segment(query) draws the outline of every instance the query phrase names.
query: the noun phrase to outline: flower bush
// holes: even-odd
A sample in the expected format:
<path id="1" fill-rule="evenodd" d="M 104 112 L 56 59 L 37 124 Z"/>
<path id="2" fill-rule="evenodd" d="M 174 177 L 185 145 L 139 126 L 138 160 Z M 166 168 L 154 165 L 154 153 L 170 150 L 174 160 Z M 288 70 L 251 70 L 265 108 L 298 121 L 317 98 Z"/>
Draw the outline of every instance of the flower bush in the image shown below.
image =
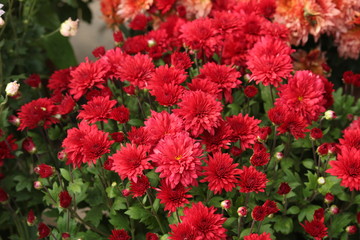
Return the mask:
<path id="1" fill-rule="evenodd" d="M 360 85 L 359 62 L 359 20 L 360 4 L 355 1 L 332 2 L 256 0 L 241 1 L 143 0 L 101 0 L 101 8 L 106 22 L 114 31 L 115 48 L 106 50 L 102 45 L 92 51 L 94 61 L 86 57 L 80 64 L 66 63 L 44 44 L 49 59 L 57 68 L 48 74 L 45 68 L 31 73 L 15 66 L 2 80 L 0 167 L 1 237 L 12 239 L 145 239 L 200 240 L 233 239 L 256 240 L 283 239 L 357 239 L 360 220 L 359 197 L 356 193 L 360 187 L 360 103 L 354 96 Z M 49 36 L 55 35 L 62 41 L 75 33 L 78 21 L 67 18 Z M 5 24 L 15 24 L 12 8 L 12 1 L 5 7 Z M 66 1 L 75 9 L 79 1 Z M 33 16 L 43 12 L 40 6 Z"/>

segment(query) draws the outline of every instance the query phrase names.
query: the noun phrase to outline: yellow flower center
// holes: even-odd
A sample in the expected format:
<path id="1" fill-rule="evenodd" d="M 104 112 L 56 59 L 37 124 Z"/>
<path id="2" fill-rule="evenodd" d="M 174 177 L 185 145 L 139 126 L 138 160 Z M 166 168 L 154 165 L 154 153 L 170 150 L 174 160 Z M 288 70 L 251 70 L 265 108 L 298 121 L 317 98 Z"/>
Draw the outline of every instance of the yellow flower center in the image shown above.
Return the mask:
<path id="1" fill-rule="evenodd" d="M 175 157 L 176 158 L 174 159 L 179 161 L 182 157 L 182 155 L 179 155 Z"/>

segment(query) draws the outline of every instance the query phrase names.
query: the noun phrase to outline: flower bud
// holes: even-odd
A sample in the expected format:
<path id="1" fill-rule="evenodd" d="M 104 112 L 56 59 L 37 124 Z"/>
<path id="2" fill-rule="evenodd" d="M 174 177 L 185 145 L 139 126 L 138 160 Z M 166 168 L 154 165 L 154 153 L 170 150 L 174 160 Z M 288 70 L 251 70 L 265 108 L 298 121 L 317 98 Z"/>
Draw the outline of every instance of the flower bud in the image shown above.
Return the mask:
<path id="1" fill-rule="evenodd" d="M 157 234 L 148 232 L 147 234 L 146 232 L 146 240 L 159 240 L 159 238 Z"/>
<path id="2" fill-rule="evenodd" d="M 7 203 L 8 199 L 9 198 L 7 193 L 1 188 L 0 189 L 0 203 L 4 204 Z"/>
<path id="3" fill-rule="evenodd" d="M 249 74 L 245 74 L 243 77 L 245 82 L 248 82 L 250 80 L 251 76 Z"/>
<path id="4" fill-rule="evenodd" d="M 281 183 L 277 192 L 280 195 L 284 195 L 288 194 L 291 190 L 290 185 L 289 187 L 288 183 L 284 182 L 282 183 Z"/>
<path id="5" fill-rule="evenodd" d="M 130 195 L 131 193 L 129 189 L 125 189 L 121 191 L 123 192 L 122 193 L 124 197 L 126 197 Z"/>
<path id="6" fill-rule="evenodd" d="M 63 150 L 59 152 L 58 152 L 57 156 L 60 161 L 65 161 L 67 157 L 67 155 L 65 151 Z"/>
<path id="7" fill-rule="evenodd" d="M 326 182 L 325 178 L 324 177 L 320 177 L 317 179 L 317 183 L 320 185 L 324 185 Z"/>
<path id="8" fill-rule="evenodd" d="M 258 91 L 258 90 L 255 86 L 251 85 L 249 86 L 247 86 L 244 90 L 244 94 L 247 96 L 245 97 L 252 98 L 257 95 Z"/>
<path id="9" fill-rule="evenodd" d="M 36 216 L 34 214 L 33 210 L 31 209 L 28 214 L 27 217 L 27 225 L 30 226 L 34 226 L 36 221 Z"/>
<path id="10" fill-rule="evenodd" d="M 346 227 L 346 232 L 350 235 L 352 235 L 356 233 L 357 232 L 357 228 L 356 225 L 351 225 Z"/>
<path id="11" fill-rule="evenodd" d="M 231 201 L 229 200 L 225 200 L 221 202 L 221 207 L 226 210 L 230 208 L 231 206 Z"/>
<path id="12" fill-rule="evenodd" d="M 75 36 L 77 32 L 79 23 L 79 21 L 78 19 L 74 21 L 73 22 L 71 18 L 69 18 L 61 24 L 60 28 L 60 32 L 64 37 Z"/>
<path id="13" fill-rule="evenodd" d="M 326 193 L 325 197 L 324 198 L 324 202 L 327 204 L 329 204 L 333 202 L 334 200 L 334 195 L 330 193 Z"/>
<path id="14" fill-rule="evenodd" d="M 64 208 L 68 208 L 71 204 L 72 200 L 72 198 L 68 192 L 67 191 L 63 191 L 59 193 L 59 197 L 60 207 Z"/>
<path id="15" fill-rule="evenodd" d="M 28 78 L 24 80 L 25 84 L 26 84 L 31 87 L 37 89 L 35 88 L 40 88 L 41 86 L 41 79 L 39 75 L 37 74 L 31 74 Z"/>
<path id="16" fill-rule="evenodd" d="M 5 91 L 7 96 L 13 97 L 14 96 L 18 94 L 18 89 L 19 91 L 20 84 L 19 84 L 15 81 L 13 82 L 11 82 L 7 84 Z"/>
<path id="17" fill-rule="evenodd" d="M 117 185 L 116 181 L 115 183 L 114 181 L 111 185 L 112 187 L 116 187 Z"/>
<path id="18" fill-rule="evenodd" d="M 33 185 L 35 189 L 39 190 L 43 188 L 43 184 L 39 181 L 35 181 Z"/>
<path id="19" fill-rule="evenodd" d="M 272 131 L 270 127 L 268 126 L 264 127 L 261 127 L 258 133 L 257 137 L 258 141 L 263 142 L 267 140 L 269 134 L 271 134 L 271 130 Z"/>
<path id="20" fill-rule="evenodd" d="M 38 234 L 38 239 L 44 238 L 49 236 L 51 231 L 49 227 L 45 224 L 43 223 L 39 223 L 38 227 L 38 231 L 37 236 Z"/>
<path id="21" fill-rule="evenodd" d="M 39 175 L 40 175 L 40 178 L 47 178 L 53 175 L 55 171 L 54 167 L 53 167 L 45 164 L 42 164 L 38 165 L 38 166 L 34 168 L 34 172 Z"/>
<path id="22" fill-rule="evenodd" d="M 314 129 L 311 129 L 310 135 L 310 139 L 314 141 L 314 140 L 321 139 L 323 137 L 323 133 L 321 129 L 317 128 L 312 128 Z"/>
<path id="23" fill-rule="evenodd" d="M 8 118 L 9 123 L 13 125 L 18 127 L 20 124 L 20 120 L 17 116 L 13 115 L 10 115 Z"/>
<path id="24" fill-rule="evenodd" d="M 324 118 L 327 120 L 331 120 L 336 118 L 337 117 L 335 112 L 331 110 L 327 110 L 324 114 Z"/>
<path id="25" fill-rule="evenodd" d="M 230 153 L 234 156 L 240 156 L 242 154 L 243 150 L 242 149 L 235 146 L 234 146 L 230 149 Z"/>
<path id="26" fill-rule="evenodd" d="M 62 233 L 61 238 L 62 236 L 62 240 L 70 240 L 70 234 L 68 233 Z"/>
<path id="27" fill-rule="evenodd" d="M 113 33 L 113 38 L 116 43 L 119 43 L 124 41 L 123 35 L 121 31 L 117 31 Z"/>
<path id="28" fill-rule="evenodd" d="M 146 42 L 148 43 L 148 47 L 150 47 L 150 48 L 154 46 L 156 46 L 156 41 L 154 39 L 150 39 Z"/>
<path id="29" fill-rule="evenodd" d="M 339 208 L 335 205 L 331 205 L 329 210 L 331 214 L 335 215 L 339 213 Z"/>
<path id="30" fill-rule="evenodd" d="M 238 216 L 241 217 L 246 217 L 247 215 L 247 208 L 245 207 L 239 207 L 237 210 Z"/>
<path id="31" fill-rule="evenodd" d="M 276 152 L 274 155 L 275 158 L 279 161 L 283 159 L 284 155 L 282 152 Z"/>
<path id="32" fill-rule="evenodd" d="M 23 150 L 27 151 L 28 153 L 33 154 L 35 153 L 37 149 L 34 142 L 33 142 L 32 138 L 29 137 L 27 138 L 22 142 L 22 146 Z"/>
<path id="33" fill-rule="evenodd" d="M 103 168 L 109 171 L 113 170 L 112 169 L 114 160 L 109 158 L 104 162 L 104 164 Z"/>

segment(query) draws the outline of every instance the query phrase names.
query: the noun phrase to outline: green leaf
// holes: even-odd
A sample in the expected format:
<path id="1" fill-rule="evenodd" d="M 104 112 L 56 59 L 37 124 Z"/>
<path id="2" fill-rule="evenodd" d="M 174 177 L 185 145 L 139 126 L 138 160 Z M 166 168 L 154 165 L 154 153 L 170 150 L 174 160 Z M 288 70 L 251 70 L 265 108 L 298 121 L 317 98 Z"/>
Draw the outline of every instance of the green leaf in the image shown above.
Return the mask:
<path id="1" fill-rule="evenodd" d="M 321 186 L 318 190 L 322 195 L 324 195 L 329 192 L 332 192 L 333 194 L 335 193 L 331 191 L 333 190 L 332 189 L 335 185 L 339 185 L 340 181 L 341 180 L 334 176 L 329 176 L 325 178 L 325 184 Z"/>
<path id="2" fill-rule="evenodd" d="M 152 215 L 146 210 L 143 208 L 139 206 L 132 206 L 124 213 L 128 215 L 133 219 L 140 220 L 148 218 L 148 217 Z"/>
<path id="3" fill-rule="evenodd" d="M 84 185 L 83 181 L 81 180 L 83 179 L 75 179 L 74 181 L 69 183 L 68 190 L 70 192 L 74 194 L 79 193 L 81 193 L 82 189 L 82 185 Z"/>
<path id="4" fill-rule="evenodd" d="M 98 207 L 92 207 L 86 214 L 85 221 L 89 221 L 90 222 L 96 227 L 99 225 L 103 215 L 102 212 L 103 208 L 100 206 L 96 206 Z"/>
<path id="5" fill-rule="evenodd" d="M 315 211 L 316 210 L 322 207 L 319 206 L 317 205 L 309 205 L 307 206 L 301 210 L 298 216 L 298 221 L 301 222 L 303 221 L 306 216 L 306 219 L 310 221 L 311 220 L 313 219 L 313 215 Z"/>
<path id="6" fill-rule="evenodd" d="M 314 160 L 312 159 L 306 159 L 302 161 L 303 166 L 307 168 L 308 169 L 309 169 L 313 170 L 314 168 Z"/>
<path id="7" fill-rule="evenodd" d="M 294 214 L 295 215 L 299 213 L 300 212 L 300 208 L 297 206 L 294 206 L 290 207 L 287 211 L 288 214 Z"/>
<path id="8" fill-rule="evenodd" d="M 24 189 L 28 189 L 26 190 L 30 191 L 32 187 L 32 183 L 30 178 L 26 178 L 26 177 L 22 175 L 18 175 L 14 177 L 14 180 L 18 182 L 16 186 L 16 191 L 18 192 L 23 190 Z"/>
<path id="9" fill-rule="evenodd" d="M 112 206 L 111 213 L 112 214 L 116 214 L 116 211 L 122 209 L 127 209 L 126 200 L 124 197 L 116 197 L 114 202 Z"/>
<path id="10" fill-rule="evenodd" d="M 328 226 L 329 228 L 329 236 L 331 236 L 334 238 L 338 237 L 343 231 L 344 233 L 344 228 L 348 225 L 353 221 L 355 220 L 353 214 L 349 213 L 339 213 L 341 214 L 334 215 L 332 218 L 332 224 Z"/>
<path id="11" fill-rule="evenodd" d="M 119 214 L 115 215 L 110 215 L 110 218 L 109 222 L 115 227 L 113 228 L 122 229 L 122 228 L 128 231 L 130 230 L 129 223 L 129 218 L 122 214 Z"/>
<path id="12" fill-rule="evenodd" d="M 61 175 L 65 180 L 70 181 L 70 175 L 69 171 L 63 168 L 60 168 L 60 171 Z"/>
<path id="13" fill-rule="evenodd" d="M 44 200 L 46 201 L 48 205 L 53 205 L 54 203 L 55 202 L 51 199 L 54 199 L 57 203 L 55 204 L 58 204 L 59 200 L 58 194 L 62 191 L 61 187 L 56 183 L 58 182 L 54 182 L 52 189 L 49 189 L 49 192 L 52 198 L 50 198 L 50 196 L 46 193 L 45 197 L 44 195 Z"/>
<path id="14" fill-rule="evenodd" d="M 154 209 L 157 214 L 157 212 L 160 206 L 160 199 L 156 198 L 154 201 L 153 206 Z"/>
<path id="15" fill-rule="evenodd" d="M 143 126 L 144 125 L 142 120 L 138 119 L 130 119 L 128 123 L 129 125 L 134 126 Z"/>
<path id="16" fill-rule="evenodd" d="M 276 216 L 274 228 L 275 230 L 276 231 L 286 235 L 292 232 L 293 228 L 293 221 L 290 217 L 282 216 L 278 216 L 277 218 Z"/>
<path id="17" fill-rule="evenodd" d="M 48 133 L 50 140 L 58 140 L 60 137 L 60 135 L 62 131 L 58 125 L 55 125 L 55 126 L 49 129 L 48 132 Z"/>
<path id="18" fill-rule="evenodd" d="M 72 47 L 69 42 L 68 38 L 64 37 L 58 32 L 57 32 L 42 38 L 42 43 L 46 51 L 48 58 L 53 61 L 57 68 L 62 69 L 77 65 L 77 61 L 73 51 Z"/>

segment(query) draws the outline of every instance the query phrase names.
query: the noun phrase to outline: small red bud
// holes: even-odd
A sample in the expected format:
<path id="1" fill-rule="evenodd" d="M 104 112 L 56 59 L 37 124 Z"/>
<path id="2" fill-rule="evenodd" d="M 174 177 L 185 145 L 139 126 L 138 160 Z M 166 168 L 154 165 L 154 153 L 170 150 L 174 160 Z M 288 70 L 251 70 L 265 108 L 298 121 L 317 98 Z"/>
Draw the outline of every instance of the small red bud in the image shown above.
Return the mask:
<path id="1" fill-rule="evenodd" d="M 247 215 L 247 208 L 243 206 L 244 207 L 239 207 L 237 210 L 238 216 L 241 217 L 246 217 Z"/>
<path id="2" fill-rule="evenodd" d="M 355 234 L 357 231 L 357 227 L 355 225 L 351 225 L 346 227 L 346 232 L 350 235 Z"/>
<path id="3" fill-rule="evenodd" d="M 225 200 L 221 202 L 221 207 L 226 210 L 230 208 L 231 206 L 231 201 L 229 200 Z"/>
<path id="4" fill-rule="evenodd" d="M 333 202 L 334 200 L 334 195 L 330 193 L 326 193 L 325 197 L 324 198 L 324 202 L 327 204 L 329 204 Z"/>

